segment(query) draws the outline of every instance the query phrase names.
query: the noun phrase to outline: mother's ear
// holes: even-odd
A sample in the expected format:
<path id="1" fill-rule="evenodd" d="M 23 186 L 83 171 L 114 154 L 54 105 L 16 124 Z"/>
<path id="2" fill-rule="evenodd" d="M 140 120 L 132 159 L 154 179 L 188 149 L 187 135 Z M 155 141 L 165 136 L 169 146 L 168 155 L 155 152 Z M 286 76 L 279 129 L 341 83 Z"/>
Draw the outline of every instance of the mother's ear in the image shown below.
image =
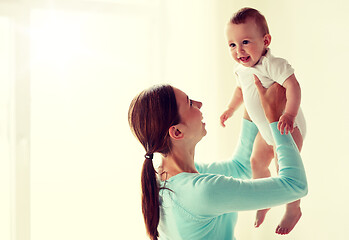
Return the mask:
<path id="1" fill-rule="evenodd" d="M 175 140 L 179 140 L 183 138 L 184 136 L 184 135 L 180 129 L 180 125 L 179 127 L 180 124 L 172 126 L 171 126 L 168 131 L 169 131 L 169 134 L 171 138 Z"/>

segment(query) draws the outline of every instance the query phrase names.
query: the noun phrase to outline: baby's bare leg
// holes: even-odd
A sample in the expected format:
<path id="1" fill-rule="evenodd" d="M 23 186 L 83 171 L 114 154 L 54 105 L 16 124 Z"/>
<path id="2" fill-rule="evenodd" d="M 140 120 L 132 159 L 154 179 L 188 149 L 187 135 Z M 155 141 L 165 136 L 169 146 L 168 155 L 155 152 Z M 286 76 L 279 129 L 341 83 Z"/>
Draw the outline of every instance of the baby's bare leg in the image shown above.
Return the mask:
<path id="1" fill-rule="evenodd" d="M 283 234 L 281 235 L 287 234 L 292 230 L 297 223 L 301 216 L 302 215 L 300 207 L 300 200 L 297 200 L 286 205 L 286 211 L 283 217 L 283 218 L 279 224 L 276 229 L 276 233 L 279 234 Z M 301 151 L 303 144 L 303 138 L 298 128 L 295 128 L 292 134 L 294 140 L 299 150 L 300 151 Z"/>
<path id="2" fill-rule="evenodd" d="M 269 166 L 274 156 L 274 151 L 272 146 L 268 145 L 262 137 L 260 133 L 258 133 L 255 140 L 251 157 L 251 161 L 252 175 L 254 179 L 261 178 L 270 177 L 271 175 L 269 170 Z M 269 209 L 267 209 L 257 210 L 255 222 L 255 227 L 258 227 L 263 223 L 265 216 Z"/>

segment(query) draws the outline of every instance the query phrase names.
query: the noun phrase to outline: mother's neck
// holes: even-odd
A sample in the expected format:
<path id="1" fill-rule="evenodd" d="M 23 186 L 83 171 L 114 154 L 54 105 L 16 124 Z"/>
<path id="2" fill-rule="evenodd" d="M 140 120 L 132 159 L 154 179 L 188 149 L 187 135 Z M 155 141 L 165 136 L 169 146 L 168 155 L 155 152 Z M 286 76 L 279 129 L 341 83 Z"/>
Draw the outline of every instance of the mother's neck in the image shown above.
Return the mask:
<path id="1" fill-rule="evenodd" d="M 184 147 L 180 148 L 175 148 L 171 149 L 173 150 L 167 156 L 162 158 L 161 172 L 165 172 L 167 173 L 162 175 L 164 178 L 167 174 L 167 179 L 180 173 L 185 172 L 193 173 L 197 173 L 194 162 L 195 148 L 195 147 L 191 149 L 188 149 Z"/>

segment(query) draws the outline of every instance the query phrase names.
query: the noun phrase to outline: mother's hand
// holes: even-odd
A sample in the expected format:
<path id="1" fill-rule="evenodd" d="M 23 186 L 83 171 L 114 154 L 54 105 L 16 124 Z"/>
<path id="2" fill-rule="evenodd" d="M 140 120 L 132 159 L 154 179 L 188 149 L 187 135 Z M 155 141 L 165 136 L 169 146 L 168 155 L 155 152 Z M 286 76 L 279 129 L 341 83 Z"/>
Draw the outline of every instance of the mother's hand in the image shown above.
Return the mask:
<path id="1" fill-rule="evenodd" d="M 286 102 L 286 93 L 285 88 L 280 85 L 277 82 L 272 85 L 267 89 L 263 87 L 259 79 L 256 75 L 254 75 L 255 81 L 256 86 L 259 93 L 260 98 L 263 109 L 267 118 L 270 123 L 278 121 L 284 110 Z"/>

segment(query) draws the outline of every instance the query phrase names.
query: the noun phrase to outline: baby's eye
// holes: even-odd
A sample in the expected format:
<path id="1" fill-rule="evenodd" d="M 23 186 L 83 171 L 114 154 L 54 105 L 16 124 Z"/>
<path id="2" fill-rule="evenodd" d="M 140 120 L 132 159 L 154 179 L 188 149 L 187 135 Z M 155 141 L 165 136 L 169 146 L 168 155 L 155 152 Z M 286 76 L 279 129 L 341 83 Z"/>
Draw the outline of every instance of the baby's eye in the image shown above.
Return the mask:
<path id="1" fill-rule="evenodd" d="M 193 101 L 191 99 L 190 101 L 190 106 L 194 105 L 193 104 Z"/>
<path id="2" fill-rule="evenodd" d="M 232 43 L 228 45 L 232 48 L 236 46 L 236 44 L 234 43 Z"/>
<path id="3" fill-rule="evenodd" d="M 242 43 L 244 44 L 248 44 L 250 42 L 248 40 L 244 40 Z"/>

